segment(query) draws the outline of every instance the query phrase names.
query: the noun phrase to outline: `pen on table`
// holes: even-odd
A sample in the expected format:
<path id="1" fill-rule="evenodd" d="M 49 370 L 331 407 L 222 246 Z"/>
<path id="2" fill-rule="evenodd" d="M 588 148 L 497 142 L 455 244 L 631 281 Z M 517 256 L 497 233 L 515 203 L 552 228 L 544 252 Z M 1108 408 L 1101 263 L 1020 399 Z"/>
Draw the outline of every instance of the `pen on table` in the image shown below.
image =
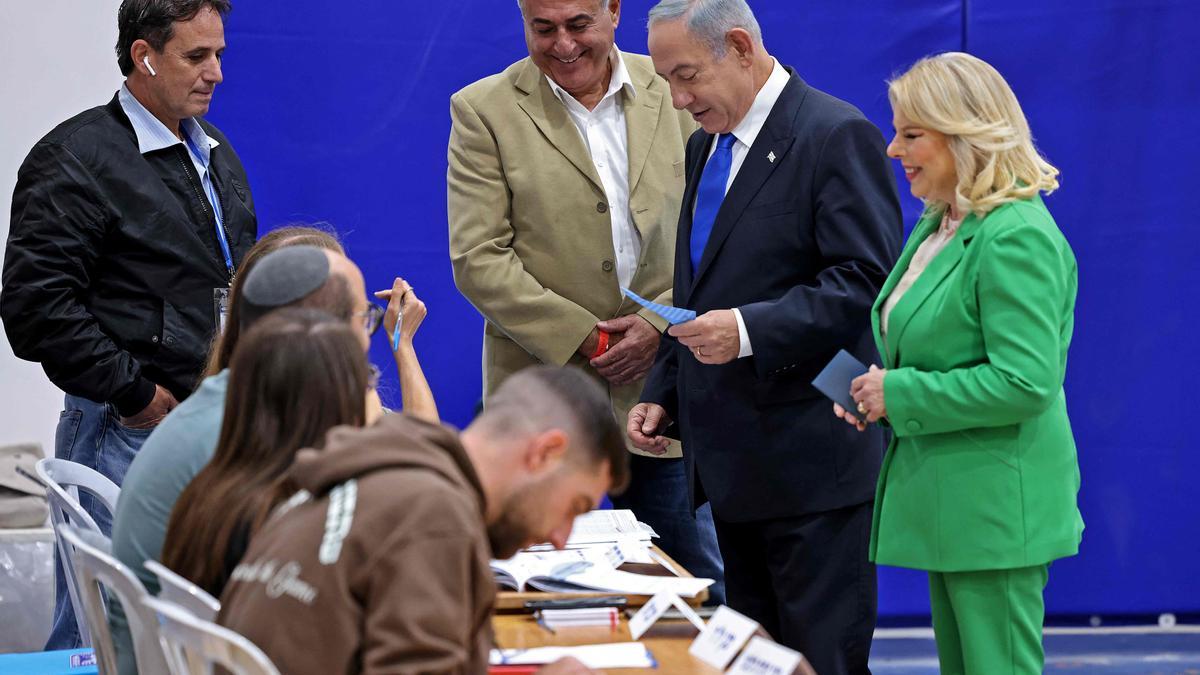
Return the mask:
<path id="1" fill-rule="evenodd" d="M 556 635 L 556 631 L 549 626 L 544 620 L 541 611 L 534 613 L 536 623 L 550 633 Z"/>
<path id="2" fill-rule="evenodd" d="M 402 309 L 398 307 L 396 320 L 391 339 L 391 348 L 394 353 L 398 349 L 400 340 L 400 332 L 403 313 Z M 375 297 L 390 300 L 392 293 L 392 289 L 387 289 L 374 292 Z"/>

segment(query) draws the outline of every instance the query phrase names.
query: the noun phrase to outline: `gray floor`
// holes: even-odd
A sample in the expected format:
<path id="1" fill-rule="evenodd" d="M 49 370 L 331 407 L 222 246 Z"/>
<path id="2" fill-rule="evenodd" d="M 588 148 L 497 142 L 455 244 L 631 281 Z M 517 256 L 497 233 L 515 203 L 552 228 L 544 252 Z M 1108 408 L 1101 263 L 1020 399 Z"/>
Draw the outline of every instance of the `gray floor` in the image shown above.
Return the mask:
<path id="1" fill-rule="evenodd" d="M 1179 674 L 1200 675 L 1200 626 L 1186 626 L 1167 629 L 1126 627 L 1112 628 L 1046 629 L 1046 673 L 1068 672 L 1092 675 L 1175 675 Z M 876 632 L 870 668 L 875 675 L 936 675 L 938 671 L 936 649 L 931 629 L 884 629 Z"/>

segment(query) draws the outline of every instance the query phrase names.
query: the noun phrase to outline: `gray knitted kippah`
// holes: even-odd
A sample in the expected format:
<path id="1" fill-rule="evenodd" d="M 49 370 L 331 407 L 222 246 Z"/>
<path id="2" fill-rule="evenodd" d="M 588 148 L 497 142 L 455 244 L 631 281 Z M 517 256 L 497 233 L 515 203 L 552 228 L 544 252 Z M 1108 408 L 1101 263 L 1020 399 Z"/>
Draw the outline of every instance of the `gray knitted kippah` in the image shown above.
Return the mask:
<path id="1" fill-rule="evenodd" d="M 264 308 L 283 306 L 304 298 L 322 286 L 330 275 L 329 261 L 325 250 L 314 246 L 298 245 L 281 248 L 266 255 L 254 266 L 244 281 L 242 292 L 244 300 L 256 306 Z"/>

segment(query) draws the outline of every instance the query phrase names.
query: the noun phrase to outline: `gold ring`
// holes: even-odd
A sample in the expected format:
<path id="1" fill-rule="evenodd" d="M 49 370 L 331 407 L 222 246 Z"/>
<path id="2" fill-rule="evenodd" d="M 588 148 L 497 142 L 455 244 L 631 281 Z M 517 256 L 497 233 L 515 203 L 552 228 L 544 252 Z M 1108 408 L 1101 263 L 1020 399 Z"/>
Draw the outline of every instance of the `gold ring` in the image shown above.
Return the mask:
<path id="1" fill-rule="evenodd" d="M 857 405 L 857 409 L 859 413 L 865 415 L 868 411 L 864 403 L 860 401 Z"/>

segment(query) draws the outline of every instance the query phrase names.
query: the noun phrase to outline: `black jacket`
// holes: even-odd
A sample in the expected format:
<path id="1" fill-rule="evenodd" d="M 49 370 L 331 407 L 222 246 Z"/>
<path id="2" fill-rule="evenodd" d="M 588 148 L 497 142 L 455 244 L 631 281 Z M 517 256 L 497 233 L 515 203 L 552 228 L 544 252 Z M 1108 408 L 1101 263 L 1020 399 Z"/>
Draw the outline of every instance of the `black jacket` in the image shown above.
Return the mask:
<path id="1" fill-rule="evenodd" d="M 185 146 L 178 145 L 142 155 L 131 124 L 115 96 L 108 104 L 84 112 L 59 125 L 34 146 L 20 168 L 12 204 L 11 226 L 3 265 L 0 312 L 12 349 L 19 358 L 40 362 L 51 381 L 69 394 L 114 404 L 122 415 L 133 415 L 150 403 L 157 383 L 182 400 L 191 392 L 200 374 L 215 327 L 212 290 L 231 283 L 215 232 L 215 221 Z M 227 139 L 213 126 L 200 119 L 202 130 L 221 143 L 212 151 L 210 171 L 220 202 L 235 267 L 256 239 L 257 222 L 244 168 Z"/>
<path id="2" fill-rule="evenodd" d="M 882 133 L 851 105 L 810 87 L 793 72 L 722 202 L 696 274 L 691 271 L 690 244 L 694 199 L 713 137 L 700 129 L 690 137 L 686 152 L 686 184 L 678 229 L 673 290 L 675 305 L 703 312 L 739 307 L 754 354 L 722 365 L 703 365 L 674 339 L 664 339 L 641 398 L 662 405 L 679 426 L 695 499 L 712 501 L 714 515 L 727 523 L 797 516 L 860 504 L 872 499 L 884 445 L 879 428 L 860 433 L 833 416 L 831 403 L 810 384 L 818 372 L 842 347 L 865 363 L 878 363 L 870 328 L 870 309 L 899 253 L 903 219 Z"/>

